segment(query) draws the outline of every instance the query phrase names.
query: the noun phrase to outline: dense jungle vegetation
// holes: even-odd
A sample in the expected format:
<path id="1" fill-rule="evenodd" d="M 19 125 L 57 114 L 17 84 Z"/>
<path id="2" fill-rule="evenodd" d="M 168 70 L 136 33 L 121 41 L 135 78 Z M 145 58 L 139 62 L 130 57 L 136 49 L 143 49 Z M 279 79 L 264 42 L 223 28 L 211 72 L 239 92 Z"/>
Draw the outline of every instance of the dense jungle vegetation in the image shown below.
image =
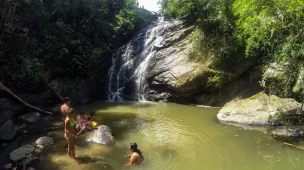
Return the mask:
<path id="1" fill-rule="evenodd" d="M 283 97 L 293 97 L 301 99 L 304 93 L 303 89 L 304 43 L 304 36 L 303 32 L 304 24 L 304 0 L 216 0 L 212 1 L 206 0 L 161 0 L 162 12 L 167 15 L 172 17 L 196 21 L 197 28 L 194 34 L 195 52 L 193 59 L 204 62 L 211 60 L 213 61 L 212 67 L 222 71 L 234 73 L 234 74 L 241 73 L 250 67 L 259 65 L 262 69 L 264 73 L 261 86 Z M 270 67 L 281 68 L 280 72 L 274 73 L 271 78 L 265 79 L 267 75 L 267 71 Z"/>
<path id="2" fill-rule="evenodd" d="M 38 83 L 43 79 L 50 80 L 57 77 L 74 79 L 78 78 L 90 80 L 98 75 L 102 81 L 106 80 L 105 76 L 108 68 L 108 64 L 111 59 L 112 51 L 130 38 L 140 29 L 148 23 L 152 16 L 149 11 L 139 8 L 137 0 L 118 0 L 116 1 L 108 0 L 9 0 L 0 0 L 0 7 L 0 77 L 1 81 L 10 86 L 14 86 L 22 89 L 22 87 L 31 87 Z M 27 90 L 36 89 L 34 88 L 28 88 Z"/>

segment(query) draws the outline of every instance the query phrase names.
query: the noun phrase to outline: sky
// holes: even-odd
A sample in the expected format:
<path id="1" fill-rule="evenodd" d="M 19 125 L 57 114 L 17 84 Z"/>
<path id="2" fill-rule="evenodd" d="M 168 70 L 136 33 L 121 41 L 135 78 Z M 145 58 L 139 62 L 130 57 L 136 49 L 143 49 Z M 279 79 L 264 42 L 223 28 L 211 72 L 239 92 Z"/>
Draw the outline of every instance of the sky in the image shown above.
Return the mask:
<path id="1" fill-rule="evenodd" d="M 157 4 L 158 0 L 138 0 L 139 2 L 139 6 L 144 6 L 144 8 L 151 11 L 156 11 L 156 13 L 159 9 L 159 6 Z"/>

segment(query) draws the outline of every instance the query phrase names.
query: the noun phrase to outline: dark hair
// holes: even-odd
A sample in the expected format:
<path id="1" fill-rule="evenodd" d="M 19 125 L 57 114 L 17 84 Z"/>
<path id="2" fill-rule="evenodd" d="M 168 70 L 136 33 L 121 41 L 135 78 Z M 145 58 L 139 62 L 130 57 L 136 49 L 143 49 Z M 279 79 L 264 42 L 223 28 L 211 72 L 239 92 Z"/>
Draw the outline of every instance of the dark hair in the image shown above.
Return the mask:
<path id="1" fill-rule="evenodd" d="M 69 97 L 65 97 L 64 99 L 64 103 L 69 102 L 67 101 L 71 101 Z"/>
<path id="2" fill-rule="evenodd" d="M 66 113 L 68 114 L 66 115 L 71 115 L 75 113 L 75 109 L 71 108 L 69 108 L 70 109 L 67 109 Z"/>
<path id="3" fill-rule="evenodd" d="M 143 158 L 142 152 L 136 147 L 138 147 L 136 143 L 135 142 L 131 142 L 133 143 L 130 143 L 130 147 L 133 153 L 134 152 L 135 152 L 139 154 L 141 158 L 142 156 Z"/>
<path id="4" fill-rule="evenodd" d="M 90 116 L 94 116 L 95 114 L 95 112 L 90 112 Z"/>
<path id="5" fill-rule="evenodd" d="M 84 112 L 80 112 L 80 115 L 84 115 L 86 113 Z"/>

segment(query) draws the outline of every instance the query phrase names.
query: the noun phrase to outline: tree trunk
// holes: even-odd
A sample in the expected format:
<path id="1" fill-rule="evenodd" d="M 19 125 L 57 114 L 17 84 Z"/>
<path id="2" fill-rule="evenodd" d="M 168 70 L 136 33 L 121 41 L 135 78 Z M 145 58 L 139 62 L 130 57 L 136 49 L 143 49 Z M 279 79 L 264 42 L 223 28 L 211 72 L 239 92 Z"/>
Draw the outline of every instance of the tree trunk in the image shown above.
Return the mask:
<path id="1" fill-rule="evenodd" d="M 53 92 L 56 97 L 62 102 L 64 102 L 64 98 L 49 84 L 44 78 L 43 80 L 48 89 L 52 92 Z"/>
<path id="2" fill-rule="evenodd" d="M 0 80 L 0 90 L 2 90 L 6 92 L 11 96 L 20 102 L 23 106 L 36 111 L 46 114 L 51 115 L 54 114 L 48 111 L 46 111 L 37 107 L 33 106 L 29 104 L 24 101 L 11 91 L 3 85 L 3 84 Z"/>

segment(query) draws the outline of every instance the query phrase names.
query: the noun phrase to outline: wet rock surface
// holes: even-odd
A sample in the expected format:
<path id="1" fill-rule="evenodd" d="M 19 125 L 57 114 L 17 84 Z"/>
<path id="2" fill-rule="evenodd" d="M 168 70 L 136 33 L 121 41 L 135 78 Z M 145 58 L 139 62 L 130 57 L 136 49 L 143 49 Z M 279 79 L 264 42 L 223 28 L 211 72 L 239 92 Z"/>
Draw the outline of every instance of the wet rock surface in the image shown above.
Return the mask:
<path id="1" fill-rule="evenodd" d="M 112 136 L 112 132 L 110 128 L 108 126 L 104 125 L 101 125 L 97 127 L 98 128 L 92 131 L 86 133 L 86 138 L 85 136 L 86 141 L 97 143 L 105 145 L 110 145 L 114 144 L 114 137 Z"/>

